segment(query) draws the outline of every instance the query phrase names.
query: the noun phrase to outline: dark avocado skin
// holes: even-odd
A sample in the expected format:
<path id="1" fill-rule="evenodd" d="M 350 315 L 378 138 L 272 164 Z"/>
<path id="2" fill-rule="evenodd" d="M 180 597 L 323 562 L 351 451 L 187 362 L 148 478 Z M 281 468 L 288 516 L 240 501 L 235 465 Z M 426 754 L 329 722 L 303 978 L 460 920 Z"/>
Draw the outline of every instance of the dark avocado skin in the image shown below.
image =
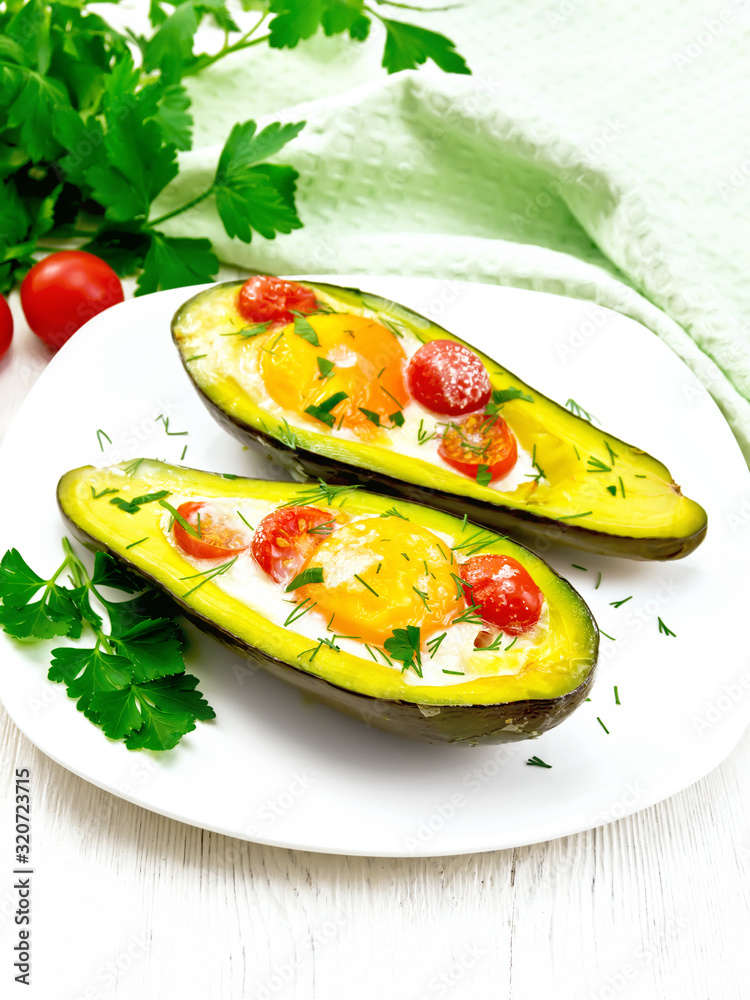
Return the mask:
<path id="1" fill-rule="evenodd" d="M 439 713 L 427 715 L 414 703 L 381 699 L 355 693 L 299 669 L 246 644 L 180 599 L 170 590 L 84 530 L 68 517 L 58 498 L 61 513 L 72 534 L 89 549 L 107 552 L 130 572 L 138 574 L 150 586 L 161 591 L 173 600 L 187 619 L 231 650 L 307 695 L 374 728 L 422 742 L 477 745 L 509 743 L 536 737 L 560 724 L 585 700 L 593 683 L 596 667 L 595 662 L 584 682 L 571 692 L 554 699 L 532 700 L 486 705 L 441 706 Z"/>
<path id="2" fill-rule="evenodd" d="M 554 544 L 565 544 L 584 551 L 636 560 L 673 560 L 685 557 L 700 545 L 706 535 L 707 525 L 687 538 L 637 538 L 597 532 L 536 515 L 529 511 L 508 509 L 467 497 L 463 497 L 411 483 L 370 470 L 347 465 L 323 455 L 299 448 L 290 448 L 274 437 L 236 420 L 218 406 L 194 383 L 202 401 L 217 422 L 245 445 L 249 440 L 264 449 L 297 480 L 320 479 L 334 485 L 358 485 L 372 491 L 435 507 L 461 518 L 466 513 L 470 520 L 517 540 L 543 554 Z"/>
<path id="3" fill-rule="evenodd" d="M 245 445 L 249 441 L 265 450 L 297 480 L 320 479 L 335 485 L 358 485 L 375 492 L 435 507 L 459 517 L 466 515 L 472 521 L 517 540 L 543 554 L 556 544 L 565 544 L 583 551 L 636 560 L 673 560 L 683 558 L 693 552 L 705 538 L 707 530 L 706 519 L 698 530 L 680 537 L 637 537 L 611 533 L 577 525 L 571 521 L 543 516 L 532 511 L 487 502 L 473 497 L 451 493 L 391 476 L 299 447 L 292 448 L 273 436 L 230 415 L 209 397 L 193 376 L 179 347 L 176 329 L 179 319 L 192 300 L 188 300 L 176 312 L 172 322 L 172 335 L 182 363 L 195 389 L 215 420 Z M 312 281 L 308 285 L 333 292 L 340 291 L 364 298 L 371 307 L 384 300 L 355 288 L 329 285 Z M 233 281 L 223 285 L 241 287 L 242 281 Z M 404 313 L 418 316 L 404 307 L 400 307 Z M 672 488 L 679 494 L 679 487 L 672 483 Z M 535 390 L 538 398 L 546 398 Z"/>

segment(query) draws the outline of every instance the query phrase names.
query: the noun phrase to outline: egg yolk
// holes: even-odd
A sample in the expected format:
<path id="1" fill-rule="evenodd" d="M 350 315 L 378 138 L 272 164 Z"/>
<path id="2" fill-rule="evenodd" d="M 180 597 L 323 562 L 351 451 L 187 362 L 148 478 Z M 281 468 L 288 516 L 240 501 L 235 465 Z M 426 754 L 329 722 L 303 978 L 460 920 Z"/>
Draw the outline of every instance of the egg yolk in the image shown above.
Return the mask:
<path id="1" fill-rule="evenodd" d="M 363 440 L 388 439 L 378 427 L 378 421 L 390 426 L 390 415 L 398 412 L 410 401 L 404 374 L 406 356 L 395 334 L 379 323 L 363 317 L 347 314 L 316 314 L 304 318 L 314 330 L 318 345 L 295 332 L 295 324 L 269 330 L 258 342 L 261 376 L 269 394 L 279 406 L 302 416 L 322 430 L 326 424 L 347 427 Z M 311 407 L 319 407 L 333 419 L 320 421 L 307 411 Z M 346 398 L 326 410 L 326 401 L 338 393 L 346 393 Z M 365 415 L 364 409 L 377 417 Z"/>
<path id="2" fill-rule="evenodd" d="M 330 620 L 329 627 L 333 633 L 358 637 L 367 642 L 381 646 L 395 629 L 413 625 L 420 626 L 422 642 L 438 629 L 442 629 L 465 608 L 464 596 L 459 596 L 450 570 L 455 570 L 449 547 L 428 530 L 403 519 L 392 516 L 388 518 L 366 518 L 346 525 L 324 539 L 305 566 L 323 569 L 323 582 L 305 585 L 297 590 L 300 600 L 307 598 L 316 603 L 316 610 Z"/>

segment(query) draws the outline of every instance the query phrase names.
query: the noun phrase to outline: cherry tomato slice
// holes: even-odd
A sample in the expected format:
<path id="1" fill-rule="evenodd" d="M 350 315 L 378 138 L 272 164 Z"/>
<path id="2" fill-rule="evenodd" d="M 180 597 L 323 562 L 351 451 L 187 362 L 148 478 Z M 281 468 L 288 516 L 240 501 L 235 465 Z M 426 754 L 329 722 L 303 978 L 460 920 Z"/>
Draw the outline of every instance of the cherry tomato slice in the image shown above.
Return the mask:
<path id="1" fill-rule="evenodd" d="M 179 522 L 175 521 L 173 530 L 176 543 L 188 554 L 198 559 L 216 559 L 233 557 L 247 549 L 250 543 L 246 535 L 230 527 L 211 515 L 209 507 L 202 501 L 189 501 L 178 506 L 178 514 L 193 527 L 198 528 L 198 517 L 200 513 L 200 539 L 190 534 Z"/>
<path id="2" fill-rule="evenodd" d="M 518 635 L 530 629 L 539 619 L 543 605 L 543 594 L 525 568 L 513 558 L 503 555 L 493 554 L 472 557 L 460 566 L 460 575 L 467 585 L 465 595 L 468 602 L 477 606 L 483 619 L 510 635 Z"/>
<path id="3" fill-rule="evenodd" d="M 476 479 L 481 466 L 486 467 L 491 482 L 502 478 L 515 466 L 517 459 L 517 444 L 515 436 L 501 417 L 474 414 L 461 423 L 451 423 L 446 430 L 439 446 L 438 453 L 445 461 L 459 472 Z"/>
<path id="4" fill-rule="evenodd" d="M 276 582 L 287 583 L 296 575 L 312 553 L 336 525 L 331 523 L 334 515 L 311 506 L 295 506 L 276 509 L 262 519 L 255 531 L 252 541 L 252 554 L 263 570 Z M 319 532 L 311 531 L 320 528 Z"/>
<path id="5" fill-rule="evenodd" d="M 411 392 L 416 400 L 435 413 L 452 416 L 464 415 L 482 408 L 489 402 L 492 389 L 487 371 L 481 359 L 466 346 L 449 340 L 434 340 L 421 346 L 409 362 L 408 375 Z"/>
<path id="6" fill-rule="evenodd" d="M 4 356 L 10 346 L 13 333 L 13 317 L 9 306 L 4 298 L 0 295 L 0 359 Z"/>
<path id="7" fill-rule="evenodd" d="M 260 323 L 267 322 L 289 324 L 294 318 L 292 310 L 303 313 L 315 312 L 318 308 L 318 304 L 312 291 L 298 283 L 267 276 L 254 276 L 246 281 L 239 292 L 238 309 L 242 316 L 251 323 Z"/>

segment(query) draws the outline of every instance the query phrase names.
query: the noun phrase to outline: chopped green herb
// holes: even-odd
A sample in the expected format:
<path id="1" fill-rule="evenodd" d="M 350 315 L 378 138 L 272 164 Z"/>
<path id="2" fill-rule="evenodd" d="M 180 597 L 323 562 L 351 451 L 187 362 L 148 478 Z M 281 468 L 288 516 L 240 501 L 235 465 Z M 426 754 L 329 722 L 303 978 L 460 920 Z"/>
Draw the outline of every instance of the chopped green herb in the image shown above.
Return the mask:
<path id="1" fill-rule="evenodd" d="M 404 425 L 405 419 L 401 411 L 396 411 L 393 413 L 389 414 L 389 418 L 394 426 L 400 427 Z"/>
<path id="2" fill-rule="evenodd" d="M 607 472 L 612 471 L 611 466 L 607 465 L 599 459 L 591 455 L 587 460 L 587 464 L 592 467 L 586 470 L 590 473 Z"/>
<path id="3" fill-rule="evenodd" d="M 98 493 L 96 493 L 93 486 L 91 488 L 92 498 L 97 499 L 110 494 L 115 494 L 119 492 L 119 489 L 110 488 L 106 488 L 102 490 Z"/>
<path id="4" fill-rule="evenodd" d="M 387 319 L 381 315 L 380 319 L 380 323 L 388 329 L 393 335 L 399 339 L 403 339 L 403 331 L 399 329 L 394 321 Z"/>
<path id="5" fill-rule="evenodd" d="M 97 438 L 100 449 L 103 453 L 104 449 L 102 442 L 102 437 L 105 438 L 110 445 L 113 444 L 111 440 L 104 430 L 98 429 L 96 433 L 97 433 Z"/>
<path id="6" fill-rule="evenodd" d="M 619 478 L 618 476 L 621 493 L 623 498 L 625 498 L 626 494 L 622 478 L 621 475 Z"/>
<path id="7" fill-rule="evenodd" d="M 235 480 L 239 478 L 238 475 L 225 473 L 226 474 L 222 474 L 222 478 L 223 478 L 227 480 Z"/>
<path id="8" fill-rule="evenodd" d="M 176 522 L 180 524 L 186 532 L 194 537 L 199 538 L 201 537 L 200 532 L 179 514 L 177 510 L 164 500 L 162 499 L 158 501 L 160 505 L 169 511 L 173 519 L 172 523 Z"/>
<path id="9" fill-rule="evenodd" d="M 404 408 L 402 403 L 391 393 L 388 390 L 385 386 L 380 386 L 381 390 L 394 402 L 395 402 L 397 406 L 401 411 Z"/>
<path id="10" fill-rule="evenodd" d="M 446 669 L 442 669 L 442 672 L 445 674 L 463 676 L 465 676 L 465 672 Z"/>
<path id="11" fill-rule="evenodd" d="M 382 566 L 382 562 L 379 562 L 376 571 L 376 575 L 379 573 Z"/>
<path id="12" fill-rule="evenodd" d="M 187 363 L 207 357 L 207 354 L 198 354 L 200 355 L 195 355 L 185 359 L 186 364 Z"/>
<path id="13" fill-rule="evenodd" d="M 616 641 L 615 638 L 607 633 L 600 629 L 600 634 L 604 636 L 612 641 Z"/>
<path id="14" fill-rule="evenodd" d="M 591 423 L 595 422 L 599 423 L 598 419 L 582 407 L 573 399 L 568 399 L 565 405 L 574 415 L 585 418 L 587 420 Z"/>
<path id="15" fill-rule="evenodd" d="M 552 766 L 543 761 L 543 760 L 536 755 L 526 760 L 527 765 L 537 766 L 549 769 L 553 767 Z"/>
<path id="16" fill-rule="evenodd" d="M 404 628 L 395 628 L 392 635 L 385 640 L 384 647 L 386 651 L 392 659 L 403 663 L 402 673 L 411 667 L 419 677 L 423 677 L 422 670 L 420 630 L 419 626 L 409 625 Z"/>
<path id="17" fill-rule="evenodd" d="M 635 474 L 635 478 L 646 478 L 648 477 L 644 474 Z"/>
<path id="18" fill-rule="evenodd" d="M 331 377 L 335 367 L 334 363 L 327 359 L 322 357 L 316 357 L 317 364 L 321 379 L 327 379 Z"/>
<path id="19" fill-rule="evenodd" d="M 266 321 L 258 324 L 255 324 L 244 327 L 235 334 L 229 334 L 232 335 L 238 335 L 245 339 L 253 338 L 266 332 L 271 325 L 270 321 Z"/>
<path id="20" fill-rule="evenodd" d="M 500 390 L 493 390 L 490 402 L 487 405 L 484 412 L 489 416 L 496 416 L 504 403 L 512 400 L 519 399 L 530 402 L 534 402 L 533 397 L 529 396 L 519 389 L 511 386 L 506 389 Z"/>
<path id="21" fill-rule="evenodd" d="M 253 527 L 249 523 L 241 512 L 241 511 L 237 510 L 236 512 L 238 516 L 248 528 L 252 531 L 254 531 Z"/>
<path id="22" fill-rule="evenodd" d="M 427 642 L 427 646 L 431 660 L 435 656 L 440 646 L 447 635 L 447 632 L 443 632 L 438 636 L 434 637 Z"/>
<path id="23" fill-rule="evenodd" d="M 354 577 L 369 591 L 375 596 L 378 597 L 380 596 L 377 591 L 374 590 L 362 577 L 357 574 L 354 574 Z"/>
<path id="24" fill-rule="evenodd" d="M 607 491 L 613 496 L 615 496 L 617 492 L 617 487 L 613 485 L 610 485 L 606 487 Z"/>
<path id="25" fill-rule="evenodd" d="M 587 568 L 577 564 L 571 564 L 573 567 L 583 571 L 588 571 Z"/>
<path id="26" fill-rule="evenodd" d="M 588 516 L 592 513 L 591 509 L 587 511 L 573 514 L 565 515 L 558 515 L 558 519 L 569 519 Z"/>
<path id="27" fill-rule="evenodd" d="M 577 459 L 580 460 L 580 454 L 577 448 L 574 444 L 573 448 Z"/>
<path id="28" fill-rule="evenodd" d="M 470 537 L 459 544 L 452 546 L 452 551 L 457 552 L 466 549 L 466 555 L 471 556 L 496 540 L 496 536 L 482 528 L 478 528 Z"/>
<path id="29" fill-rule="evenodd" d="M 362 407 L 359 407 L 360 412 L 372 423 L 376 426 L 381 427 L 380 416 L 378 413 Z"/>
<path id="30" fill-rule="evenodd" d="M 204 578 L 184 594 L 182 595 L 183 599 L 188 596 L 208 582 L 216 577 L 224 574 L 234 565 L 238 557 L 234 556 L 233 558 L 222 564 L 208 571 L 204 571 L 200 573 L 180 578 L 182 579 L 191 579 L 201 574 Z"/>
<path id="31" fill-rule="evenodd" d="M 436 431 L 428 434 L 424 429 L 424 420 L 420 419 L 419 427 L 417 433 L 418 444 L 421 446 L 438 436 Z"/>
<path id="32" fill-rule="evenodd" d="M 518 637 L 517 635 L 505 649 L 507 651 L 511 649 L 516 643 L 518 641 Z"/>
<path id="33" fill-rule="evenodd" d="M 308 529 L 308 534 L 321 535 L 329 535 L 334 530 L 333 525 L 337 523 L 335 517 L 328 520 Z"/>
<path id="34" fill-rule="evenodd" d="M 314 329 L 305 316 L 299 312 L 293 311 L 295 316 L 293 333 L 306 340 L 314 346 L 320 346 L 318 337 Z"/>
<path id="35" fill-rule="evenodd" d="M 180 461 L 184 460 L 186 453 L 188 445 L 185 445 L 182 452 L 180 457 Z"/>
<path id="36" fill-rule="evenodd" d="M 377 663 L 377 658 L 374 653 L 371 647 L 366 643 L 362 644 L 364 645 L 372 659 Z"/>
<path id="37" fill-rule="evenodd" d="M 668 636 L 676 637 L 676 633 L 670 630 L 662 620 L 659 616 L 658 621 L 659 633 Z"/>
<path id="38" fill-rule="evenodd" d="M 360 488 L 356 485 L 338 486 L 330 485 L 319 479 L 317 485 L 311 484 L 304 489 L 298 490 L 292 498 L 279 506 L 283 507 L 323 503 L 329 506 L 334 506 L 334 500 L 341 499 L 340 508 L 344 504 L 347 494 Z"/>
<path id="39" fill-rule="evenodd" d="M 411 587 L 415 593 L 419 596 L 425 608 L 425 609 L 429 610 L 428 597 L 429 597 L 428 593 L 419 589 L 415 586 Z"/>
<path id="40" fill-rule="evenodd" d="M 302 618 L 306 613 L 310 611 L 315 607 L 317 602 L 312 602 L 310 598 L 305 598 L 305 600 L 296 605 L 285 621 L 283 626 L 287 627 Z"/>
<path id="41" fill-rule="evenodd" d="M 393 516 L 393 517 L 397 517 L 407 521 L 410 519 L 401 513 L 394 507 L 392 507 L 380 515 L 381 518 Z"/>
<path id="42" fill-rule="evenodd" d="M 330 427 L 334 427 L 335 419 L 331 412 L 334 407 L 348 397 L 347 392 L 339 391 L 326 399 L 325 401 L 318 405 L 313 405 L 306 407 L 304 412 L 316 418 Z"/>
<path id="43" fill-rule="evenodd" d="M 476 479 L 478 484 L 484 486 L 489 486 L 492 480 L 492 476 L 489 465 L 480 464 L 477 468 L 477 472 Z"/>
<path id="44" fill-rule="evenodd" d="M 297 444 L 297 437 L 286 419 L 283 419 L 281 423 L 276 430 L 276 434 L 279 440 L 290 448 L 296 448 Z"/>
<path id="45" fill-rule="evenodd" d="M 611 602 L 610 601 L 610 606 L 617 608 L 621 607 L 625 603 L 632 599 L 632 595 L 631 595 L 623 599 Z"/>
<path id="46" fill-rule="evenodd" d="M 128 501 L 120 497 L 114 497 L 108 502 L 118 507 L 124 511 L 132 515 L 138 513 L 140 507 L 151 502 L 160 501 L 171 494 L 166 490 L 160 491 L 135 497 Z"/>
<path id="47" fill-rule="evenodd" d="M 596 584 L 594 589 L 598 589 L 600 585 L 602 577 L 601 571 L 600 573 L 599 571 Z"/>
<path id="48" fill-rule="evenodd" d="M 410 557 L 409 556 L 406 552 L 402 552 L 401 554 L 403 558 L 407 561 L 410 561 Z"/>
<path id="49" fill-rule="evenodd" d="M 616 684 L 614 687 L 615 704 L 617 705 L 621 705 L 621 703 L 618 690 L 618 686 Z"/>
<path id="50" fill-rule="evenodd" d="M 605 446 L 609 454 L 610 460 L 613 467 L 616 463 L 616 458 L 618 457 L 618 453 L 614 452 L 610 445 L 608 441 L 605 440 Z"/>
<path id="51" fill-rule="evenodd" d="M 435 575 L 429 568 L 427 564 L 426 560 L 423 559 L 423 564 L 425 568 L 425 575 L 433 577 L 433 579 L 436 579 Z"/>
<path id="52" fill-rule="evenodd" d="M 322 583 L 324 579 L 323 569 L 320 567 L 310 567 L 295 576 L 285 588 L 285 592 L 291 592 L 309 584 L 318 583 Z"/>
<path id="53" fill-rule="evenodd" d="M 451 571 L 451 576 L 453 579 L 456 590 L 456 601 L 463 597 L 466 589 L 471 590 L 473 585 L 465 581 L 458 575 L 452 572 Z"/>
<path id="54" fill-rule="evenodd" d="M 149 536 L 144 536 L 144 537 L 140 539 L 137 541 L 131 543 L 126 546 L 126 549 L 129 549 L 138 545 L 147 540 Z"/>
<path id="55" fill-rule="evenodd" d="M 605 733 L 609 734 L 610 732 L 606 726 L 602 721 L 601 718 L 597 717 L 597 720 L 605 732 Z"/>
<path id="56" fill-rule="evenodd" d="M 145 459 L 141 457 L 132 461 L 124 467 L 124 471 L 131 476 L 135 475 L 136 472 L 144 460 Z"/>
<path id="57" fill-rule="evenodd" d="M 496 651 L 502 648 L 502 643 L 504 639 L 504 633 L 500 632 L 494 639 L 490 645 L 482 647 L 477 647 L 475 651 L 483 652 Z"/>
<path id="58" fill-rule="evenodd" d="M 169 430 L 169 417 L 165 417 L 162 413 L 156 419 L 157 421 L 160 420 L 164 423 L 165 433 L 169 436 L 183 436 L 188 434 L 188 431 L 176 432 Z"/>
<path id="59" fill-rule="evenodd" d="M 451 624 L 453 625 L 466 623 L 473 625 L 484 625 L 484 621 L 478 613 L 479 607 L 475 605 L 470 605 L 458 616 L 452 620 Z"/>
<path id="60" fill-rule="evenodd" d="M 275 350 L 278 345 L 284 336 L 285 331 L 286 330 L 282 329 L 275 338 L 270 345 L 270 347 L 261 347 L 261 350 L 270 355 L 274 355 Z"/>

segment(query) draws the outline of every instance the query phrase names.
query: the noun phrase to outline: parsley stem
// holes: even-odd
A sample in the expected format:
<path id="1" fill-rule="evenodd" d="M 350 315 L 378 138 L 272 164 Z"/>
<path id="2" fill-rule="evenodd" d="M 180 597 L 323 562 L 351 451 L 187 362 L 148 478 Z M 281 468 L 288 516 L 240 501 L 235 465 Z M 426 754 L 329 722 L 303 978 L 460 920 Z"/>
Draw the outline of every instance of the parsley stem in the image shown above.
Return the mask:
<path id="1" fill-rule="evenodd" d="M 150 228 L 161 224 L 195 207 L 213 194 L 216 186 L 212 183 L 208 189 L 185 204 L 147 223 Z"/>

